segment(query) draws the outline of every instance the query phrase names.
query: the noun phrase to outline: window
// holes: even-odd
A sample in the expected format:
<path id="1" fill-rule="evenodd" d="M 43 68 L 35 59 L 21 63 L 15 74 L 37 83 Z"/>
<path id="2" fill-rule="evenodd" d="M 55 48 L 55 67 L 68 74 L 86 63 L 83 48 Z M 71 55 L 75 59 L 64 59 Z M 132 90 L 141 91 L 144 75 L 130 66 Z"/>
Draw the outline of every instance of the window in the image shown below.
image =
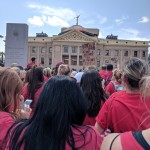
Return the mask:
<path id="1" fill-rule="evenodd" d="M 72 48 L 72 53 L 77 53 L 77 48 L 78 47 L 74 46 Z"/>
<path id="2" fill-rule="evenodd" d="M 69 56 L 68 55 L 64 55 L 63 54 L 62 59 L 65 64 L 69 64 Z"/>
<path id="3" fill-rule="evenodd" d="M 109 56 L 109 50 L 106 50 L 105 52 L 105 56 Z"/>
<path id="4" fill-rule="evenodd" d="M 128 56 L 128 51 L 125 51 L 124 56 Z"/>
<path id="5" fill-rule="evenodd" d="M 41 64 L 44 64 L 44 57 L 41 57 Z"/>
<path id="6" fill-rule="evenodd" d="M 100 67 L 100 61 L 97 61 L 97 67 Z"/>
<path id="7" fill-rule="evenodd" d="M 84 53 L 83 52 L 83 49 L 81 45 L 79 49 L 80 54 Z"/>
<path id="8" fill-rule="evenodd" d="M 36 53 L 36 47 L 32 47 L 32 53 Z"/>
<path id="9" fill-rule="evenodd" d="M 68 46 L 64 46 L 64 53 L 68 53 Z"/>
<path id="10" fill-rule="evenodd" d="M 49 65 L 53 64 L 52 63 L 52 58 L 50 56 L 49 61 Z"/>
<path id="11" fill-rule="evenodd" d="M 82 56 L 79 56 L 79 65 L 82 66 L 83 64 Z"/>
<path id="12" fill-rule="evenodd" d="M 105 64 L 108 64 L 109 62 L 109 60 L 105 60 Z"/>
<path id="13" fill-rule="evenodd" d="M 45 53 L 46 51 L 45 47 L 42 47 L 41 49 L 41 53 Z"/>
<path id="14" fill-rule="evenodd" d="M 145 57 L 145 51 L 142 52 L 142 57 Z"/>
<path id="15" fill-rule="evenodd" d="M 119 50 L 115 50 L 115 56 L 119 56 Z"/>
<path id="16" fill-rule="evenodd" d="M 137 51 L 134 51 L 134 57 L 137 57 Z"/>
<path id="17" fill-rule="evenodd" d="M 100 49 L 97 50 L 97 55 L 100 55 Z"/>
<path id="18" fill-rule="evenodd" d="M 71 56 L 71 65 L 77 65 L 77 56 Z"/>
<path id="19" fill-rule="evenodd" d="M 49 53 L 52 53 L 52 47 L 49 47 Z"/>

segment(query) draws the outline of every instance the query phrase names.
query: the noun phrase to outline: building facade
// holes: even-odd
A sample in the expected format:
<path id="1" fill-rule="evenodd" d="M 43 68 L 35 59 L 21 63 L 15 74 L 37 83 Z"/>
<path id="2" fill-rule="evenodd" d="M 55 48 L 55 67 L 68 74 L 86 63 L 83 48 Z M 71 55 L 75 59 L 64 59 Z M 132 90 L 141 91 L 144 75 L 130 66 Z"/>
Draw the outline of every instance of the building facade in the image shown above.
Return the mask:
<path id="1" fill-rule="evenodd" d="M 94 62 L 98 69 L 99 68 L 104 64 L 108 64 L 109 63 L 113 64 L 114 68 L 119 67 L 121 70 L 123 67 L 125 62 L 133 57 L 137 57 L 142 59 L 146 61 L 148 60 L 148 47 L 149 43 L 148 41 L 144 41 L 122 40 L 117 38 L 119 37 L 111 35 L 110 35 L 105 38 L 107 39 L 104 39 L 98 38 L 99 33 L 98 29 L 89 28 L 85 28 L 79 25 L 75 25 L 69 28 L 62 28 L 60 33 L 57 35 L 50 37 L 46 36 L 48 35 L 44 33 L 43 32 L 38 34 L 34 37 L 28 37 L 28 61 L 30 61 L 31 57 L 36 57 L 37 65 L 42 62 L 46 68 L 47 66 L 54 67 L 58 62 L 62 61 L 70 66 L 70 68 L 74 68 L 78 70 L 82 68 L 86 65 L 90 65 L 90 61 Z M 91 45 L 89 44 L 94 45 L 94 47 L 92 51 L 85 54 L 84 51 L 86 50 L 84 49 L 86 44 Z M 88 63 L 84 62 L 88 60 L 88 58 L 90 59 Z M 91 54 L 92 58 L 89 58 Z"/>

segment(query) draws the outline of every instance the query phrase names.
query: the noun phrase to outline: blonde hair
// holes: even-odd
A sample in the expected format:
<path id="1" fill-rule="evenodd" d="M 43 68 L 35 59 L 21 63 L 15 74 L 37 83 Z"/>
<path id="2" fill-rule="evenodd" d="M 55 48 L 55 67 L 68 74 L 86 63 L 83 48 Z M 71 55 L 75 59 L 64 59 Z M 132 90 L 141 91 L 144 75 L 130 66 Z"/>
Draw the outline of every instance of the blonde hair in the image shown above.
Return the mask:
<path id="1" fill-rule="evenodd" d="M 58 74 L 56 75 L 69 75 L 69 74 L 71 71 L 68 65 L 62 64 L 61 64 L 58 69 Z"/>
<path id="2" fill-rule="evenodd" d="M 122 73 L 120 69 L 115 69 L 113 70 L 113 74 L 112 78 L 116 80 L 117 82 L 121 83 L 122 81 Z"/>
<path id="3" fill-rule="evenodd" d="M 12 63 L 11 65 L 11 69 L 13 67 L 17 67 L 18 65 L 18 63 Z"/>
<path id="4" fill-rule="evenodd" d="M 150 76 L 145 77 L 147 76 L 143 77 L 140 81 L 139 86 L 140 84 L 140 92 L 142 96 L 142 97 L 144 100 L 148 98 L 149 96 L 150 98 Z"/>
<path id="5" fill-rule="evenodd" d="M 47 77 L 51 77 L 52 76 L 51 72 L 52 72 L 50 68 L 46 67 L 48 68 L 46 68 L 43 70 L 43 74 Z"/>
<path id="6" fill-rule="evenodd" d="M 20 69 L 17 67 L 12 67 L 11 69 L 17 72 L 17 73 L 20 77 Z"/>
<path id="7" fill-rule="evenodd" d="M 140 80 L 142 80 L 142 78 L 148 75 L 148 65 L 145 61 L 138 58 L 133 58 L 129 60 L 126 64 L 124 68 L 124 77 L 125 77 L 127 81 L 129 86 L 132 88 L 137 88 L 141 87 L 139 85 Z"/>
<path id="8" fill-rule="evenodd" d="M 0 111 L 3 111 L 11 113 L 15 118 L 15 113 L 17 113 L 17 110 L 19 106 L 19 97 L 21 93 L 22 89 L 22 82 L 20 78 L 16 72 L 14 70 L 6 68 L 0 68 Z M 13 109 L 13 110 L 10 109 L 14 108 Z M 12 110 L 13 112 L 13 113 L 11 112 Z"/>
<path id="9" fill-rule="evenodd" d="M 92 70 L 97 70 L 95 65 L 90 65 L 86 67 L 85 70 L 85 71 Z"/>

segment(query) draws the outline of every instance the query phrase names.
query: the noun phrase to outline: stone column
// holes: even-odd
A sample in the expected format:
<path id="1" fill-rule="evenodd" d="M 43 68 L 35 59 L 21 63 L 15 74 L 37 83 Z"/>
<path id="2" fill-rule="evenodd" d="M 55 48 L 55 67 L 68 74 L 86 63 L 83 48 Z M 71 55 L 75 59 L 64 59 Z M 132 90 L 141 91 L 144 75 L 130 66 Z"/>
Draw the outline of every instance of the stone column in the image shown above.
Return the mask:
<path id="1" fill-rule="evenodd" d="M 78 45 L 77 50 L 77 68 L 76 68 L 78 71 L 79 67 L 79 59 L 80 49 Z"/>
<path id="2" fill-rule="evenodd" d="M 69 57 L 69 66 L 71 66 L 71 46 L 68 47 Z"/>

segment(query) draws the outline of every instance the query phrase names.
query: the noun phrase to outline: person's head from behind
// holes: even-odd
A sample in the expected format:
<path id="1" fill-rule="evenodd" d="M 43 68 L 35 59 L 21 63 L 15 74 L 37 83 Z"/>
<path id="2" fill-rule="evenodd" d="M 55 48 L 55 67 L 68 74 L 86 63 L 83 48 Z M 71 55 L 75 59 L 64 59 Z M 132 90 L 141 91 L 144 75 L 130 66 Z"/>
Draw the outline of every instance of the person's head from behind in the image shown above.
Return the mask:
<path id="1" fill-rule="evenodd" d="M 16 113 L 18 108 L 19 108 L 19 101 L 21 93 L 22 87 L 22 82 L 20 78 L 16 72 L 14 70 L 5 68 L 0 68 L 0 111 L 3 111 L 12 113 Z"/>
<path id="2" fill-rule="evenodd" d="M 33 62 L 35 62 L 36 58 L 34 57 L 32 57 L 31 60 Z"/>
<path id="3" fill-rule="evenodd" d="M 43 116 L 45 120 L 50 119 L 49 121 L 55 121 L 53 122 L 54 123 L 50 122 L 51 125 L 55 123 L 61 128 L 62 124 L 67 125 L 65 126 L 77 124 L 75 125 L 81 125 L 84 119 L 86 112 L 86 101 L 84 96 L 80 88 L 74 80 L 66 76 L 54 76 L 46 83 L 42 92 L 39 99 L 39 103 L 38 106 L 40 111 L 36 113 L 39 113 L 39 115 L 41 111 L 44 111 L 45 112 L 45 116 Z"/>
<path id="4" fill-rule="evenodd" d="M 95 65 L 90 65 L 86 67 L 85 70 L 85 71 L 92 70 L 97 70 Z"/>
<path id="5" fill-rule="evenodd" d="M 122 73 L 120 69 L 114 69 L 113 72 L 112 80 L 113 80 L 120 83 L 122 82 Z"/>
<path id="6" fill-rule="evenodd" d="M 12 63 L 11 65 L 11 69 L 13 67 L 17 67 L 18 65 L 18 63 Z"/>
<path id="7" fill-rule="evenodd" d="M 46 77 L 51 77 L 52 75 L 51 73 L 51 69 L 47 67 L 48 68 L 44 68 L 43 73 Z"/>
<path id="8" fill-rule="evenodd" d="M 101 70 L 106 70 L 106 65 L 102 65 Z"/>
<path id="9" fill-rule="evenodd" d="M 57 75 L 63 75 L 70 76 L 71 72 L 71 71 L 68 65 L 62 64 L 61 64 L 58 69 L 58 71 Z"/>
<path id="10" fill-rule="evenodd" d="M 57 75 L 58 73 L 58 69 L 61 64 L 64 64 L 64 62 L 58 62 L 54 68 L 54 72 L 53 75 Z"/>
<path id="11" fill-rule="evenodd" d="M 41 88 L 44 82 L 43 68 L 42 67 L 38 67 L 34 66 L 32 69 L 27 72 L 27 78 L 26 76 L 25 80 L 27 83 L 27 90 L 28 88 L 27 93 L 27 97 L 33 100 L 34 101 L 36 91 L 40 88 Z"/>
<path id="12" fill-rule="evenodd" d="M 94 117 L 98 114 L 100 107 L 100 103 L 103 101 L 104 102 L 106 98 L 106 95 L 103 89 L 102 84 L 102 80 L 103 80 L 100 76 L 98 72 L 95 70 L 89 70 L 85 72 L 84 73 L 82 76 L 80 84 L 82 90 L 86 97 L 87 97 L 89 105 L 88 108 L 88 114 L 90 117 Z"/>
<path id="13" fill-rule="evenodd" d="M 17 72 L 17 73 L 20 77 L 20 69 L 17 67 L 12 67 L 11 69 Z"/>
<path id="14" fill-rule="evenodd" d="M 145 61 L 138 58 L 133 58 L 129 60 L 126 64 L 124 68 L 123 75 L 123 80 L 126 86 L 127 84 L 128 88 L 133 89 L 139 89 L 139 83 L 142 78 L 148 75 L 148 65 Z"/>
<path id="15" fill-rule="evenodd" d="M 29 83 L 42 82 L 44 82 L 43 69 L 42 67 L 38 67 L 34 66 L 29 72 L 28 77 Z"/>
<path id="16" fill-rule="evenodd" d="M 113 69 L 113 65 L 111 64 L 107 64 L 106 68 L 108 72 L 109 71 L 112 71 Z"/>

